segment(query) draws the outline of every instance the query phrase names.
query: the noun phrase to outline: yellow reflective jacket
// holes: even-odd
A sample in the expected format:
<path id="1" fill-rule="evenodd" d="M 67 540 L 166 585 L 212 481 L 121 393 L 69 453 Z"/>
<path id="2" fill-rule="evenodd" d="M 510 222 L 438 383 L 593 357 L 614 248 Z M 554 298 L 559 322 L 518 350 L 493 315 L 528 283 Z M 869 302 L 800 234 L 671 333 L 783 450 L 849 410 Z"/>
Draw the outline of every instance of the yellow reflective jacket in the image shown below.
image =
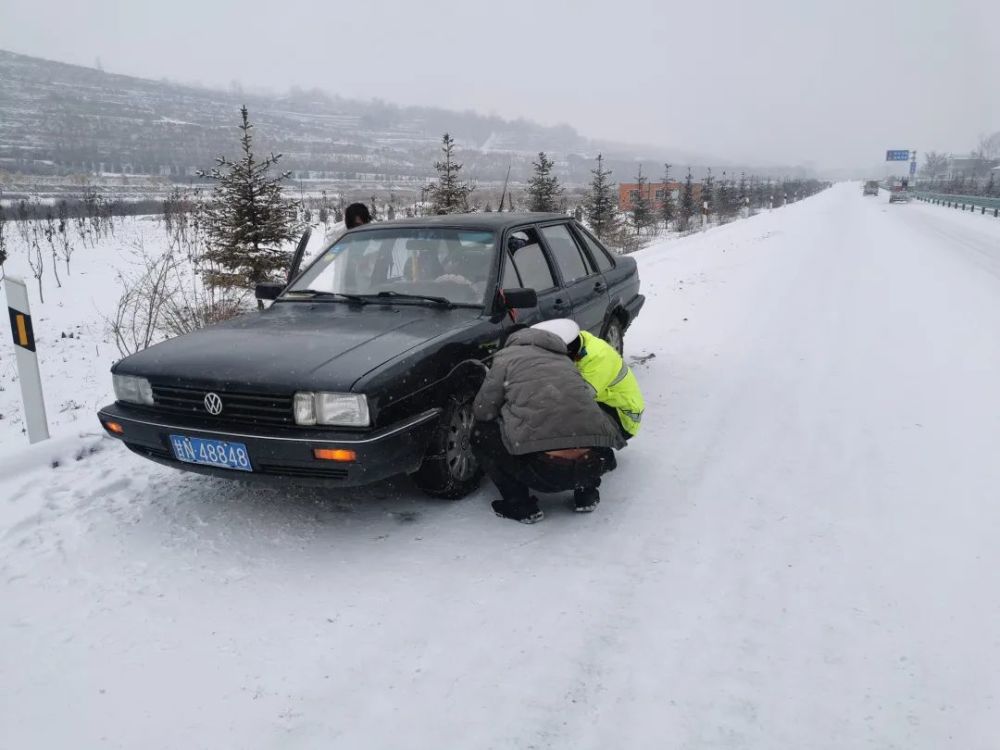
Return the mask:
<path id="1" fill-rule="evenodd" d="M 600 403 L 615 408 L 623 427 L 632 436 L 638 433 L 644 408 L 644 401 L 636 378 L 617 351 L 610 344 L 586 331 L 581 331 L 583 357 L 575 361 L 577 368 L 581 375 L 595 391 L 595 400 Z"/>

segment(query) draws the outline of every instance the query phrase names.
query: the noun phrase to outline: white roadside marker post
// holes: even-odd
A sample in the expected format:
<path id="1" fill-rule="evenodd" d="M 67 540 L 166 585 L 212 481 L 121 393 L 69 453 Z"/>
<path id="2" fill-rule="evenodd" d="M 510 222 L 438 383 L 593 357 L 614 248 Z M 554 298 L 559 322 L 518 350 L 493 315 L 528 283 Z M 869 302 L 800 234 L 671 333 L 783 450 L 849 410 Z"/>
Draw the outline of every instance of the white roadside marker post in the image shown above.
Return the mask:
<path id="1" fill-rule="evenodd" d="M 30 443 L 35 443 L 49 438 L 47 420 L 26 284 L 22 279 L 6 276 L 5 281 L 5 289 L 11 326 L 15 348 L 16 363 L 20 382 L 26 427 Z"/>

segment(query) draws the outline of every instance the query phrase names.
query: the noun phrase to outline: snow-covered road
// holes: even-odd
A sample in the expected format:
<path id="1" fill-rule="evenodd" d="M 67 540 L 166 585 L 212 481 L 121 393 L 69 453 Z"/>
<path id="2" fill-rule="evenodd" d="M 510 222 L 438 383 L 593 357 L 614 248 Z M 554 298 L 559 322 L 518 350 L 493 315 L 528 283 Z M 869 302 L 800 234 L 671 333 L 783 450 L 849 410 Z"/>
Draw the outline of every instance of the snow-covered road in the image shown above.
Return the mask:
<path id="1" fill-rule="evenodd" d="M 857 185 L 840 185 L 805 202 L 648 249 L 639 255 L 647 305 L 625 344 L 648 398 L 644 432 L 620 457 L 620 469 L 605 480 L 599 512 L 581 518 L 553 497 L 544 522 L 531 528 L 494 518 L 491 488 L 456 504 L 423 499 L 404 482 L 350 494 L 256 489 L 160 469 L 97 436 L 0 456 L 0 748 L 755 748 L 996 749 L 1000 679 L 1000 329 L 1000 221 L 863 197 Z"/>

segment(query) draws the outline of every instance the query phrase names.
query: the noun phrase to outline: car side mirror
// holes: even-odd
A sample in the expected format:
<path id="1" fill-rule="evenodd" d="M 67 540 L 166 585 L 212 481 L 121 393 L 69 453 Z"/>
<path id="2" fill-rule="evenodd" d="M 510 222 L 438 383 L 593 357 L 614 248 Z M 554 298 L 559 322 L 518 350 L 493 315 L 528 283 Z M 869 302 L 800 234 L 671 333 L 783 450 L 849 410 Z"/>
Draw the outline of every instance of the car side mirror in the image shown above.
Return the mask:
<path id="1" fill-rule="evenodd" d="M 507 309 L 524 308 L 533 308 L 538 306 L 537 292 L 533 289 L 527 288 L 508 288 L 501 291 L 501 297 L 505 302 Z"/>
<path id="2" fill-rule="evenodd" d="M 255 297 L 259 300 L 275 300 L 285 288 L 285 284 L 278 282 L 261 282 L 256 285 L 255 290 Z"/>

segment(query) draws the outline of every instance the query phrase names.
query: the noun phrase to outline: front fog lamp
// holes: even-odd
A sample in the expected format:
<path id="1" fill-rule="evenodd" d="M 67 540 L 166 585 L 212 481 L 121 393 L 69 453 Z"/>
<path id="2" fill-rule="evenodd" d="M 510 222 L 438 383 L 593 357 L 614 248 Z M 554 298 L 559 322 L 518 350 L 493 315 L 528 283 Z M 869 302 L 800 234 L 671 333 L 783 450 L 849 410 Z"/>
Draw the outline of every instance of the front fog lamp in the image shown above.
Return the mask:
<path id="1" fill-rule="evenodd" d="M 154 405 L 153 393 L 150 382 L 145 378 L 123 375 L 113 375 L 113 384 L 116 400 L 129 403 L 149 405 Z"/>
<path id="2" fill-rule="evenodd" d="M 370 425 L 370 416 L 366 397 L 361 394 L 318 392 L 299 392 L 294 395 L 294 416 L 296 424 L 307 426 L 314 425 L 364 427 Z"/>

